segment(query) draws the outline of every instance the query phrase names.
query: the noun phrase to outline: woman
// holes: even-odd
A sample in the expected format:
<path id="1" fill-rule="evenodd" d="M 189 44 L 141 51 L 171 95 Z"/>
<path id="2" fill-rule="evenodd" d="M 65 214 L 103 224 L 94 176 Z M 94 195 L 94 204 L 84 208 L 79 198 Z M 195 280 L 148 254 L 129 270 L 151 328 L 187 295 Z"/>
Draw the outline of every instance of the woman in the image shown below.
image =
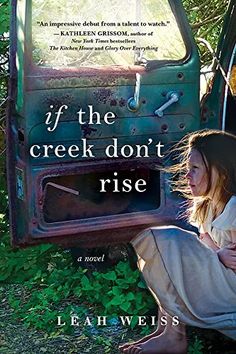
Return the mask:
<path id="1" fill-rule="evenodd" d="M 225 132 L 212 130 L 204 130 L 189 135 L 182 140 L 177 149 L 180 161 L 169 169 L 175 176 L 174 189 L 179 191 L 189 198 L 188 219 L 199 227 L 200 237 L 193 233 L 173 226 L 151 228 L 142 232 L 136 237 L 131 242 L 138 256 L 138 266 L 144 277 L 149 288 L 159 305 L 160 310 L 157 331 L 137 342 L 119 347 L 123 353 L 134 354 L 155 354 L 162 353 L 171 354 L 186 353 L 187 347 L 185 324 L 198 327 L 215 329 L 236 340 L 236 137 Z M 166 316 L 167 326 L 161 326 L 161 317 Z M 177 326 L 174 318 L 180 322 Z"/>

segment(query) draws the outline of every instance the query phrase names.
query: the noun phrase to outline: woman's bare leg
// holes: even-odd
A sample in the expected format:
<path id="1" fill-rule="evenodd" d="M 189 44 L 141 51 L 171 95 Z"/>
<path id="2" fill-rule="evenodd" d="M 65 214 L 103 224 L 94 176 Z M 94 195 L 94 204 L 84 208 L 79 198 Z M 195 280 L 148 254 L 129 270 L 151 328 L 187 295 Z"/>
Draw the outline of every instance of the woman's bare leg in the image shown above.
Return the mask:
<path id="1" fill-rule="evenodd" d="M 166 315 L 162 312 L 159 308 L 158 315 L 158 321 L 156 330 L 150 334 L 144 337 L 137 341 L 130 343 L 126 343 L 120 346 L 119 345 L 119 349 L 123 352 L 123 351 L 131 346 L 136 345 L 140 343 L 142 343 L 155 336 L 157 336 L 161 334 L 164 331 L 165 327 L 166 326 L 161 323 L 161 317 Z"/>
<path id="2" fill-rule="evenodd" d="M 132 345 L 123 351 L 124 353 L 129 354 L 187 354 L 187 341 L 186 334 L 185 325 L 180 323 L 178 326 L 172 326 L 172 319 L 169 315 L 167 325 L 164 330 L 160 335 L 150 338 L 144 342 Z"/>

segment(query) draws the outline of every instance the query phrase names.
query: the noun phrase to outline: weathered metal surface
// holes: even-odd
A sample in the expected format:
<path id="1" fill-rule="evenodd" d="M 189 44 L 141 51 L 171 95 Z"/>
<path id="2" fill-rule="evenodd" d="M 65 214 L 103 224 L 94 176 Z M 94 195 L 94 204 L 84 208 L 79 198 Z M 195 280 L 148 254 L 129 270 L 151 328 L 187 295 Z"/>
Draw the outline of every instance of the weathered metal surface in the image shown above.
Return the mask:
<path id="1" fill-rule="evenodd" d="M 200 125 L 199 112 L 199 61 L 196 47 L 179 1 L 171 1 L 173 7 L 185 39 L 188 52 L 183 61 L 155 63 L 146 67 L 138 65 L 130 67 L 115 66 L 111 67 L 68 69 L 52 69 L 36 67 L 31 58 L 31 22 L 29 9 L 31 1 L 20 1 L 12 0 L 13 13 L 17 7 L 21 17 L 17 22 L 13 15 L 11 48 L 13 64 L 11 76 L 18 77 L 17 90 L 12 97 L 8 121 L 9 187 L 12 213 L 11 217 L 13 244 L 22 246 L 50 241 L 66 245 L 75 244 L 84 247 L 96 247 L 100 245 L 126 242 L 145 227 L 176 222 L 178 199 L 170 193 L 165 174 L 158 171 L 163 161 L 156 156 L 155 143 L 159 142 L 167 147 L 188 132 L 198 129 Z M 32 145 L 63 145 L 66 149 L 73 144 L 82 149 L 82 139 L 87 139 L 88 143 L 94 145 L 94 156 L 87 158 L 66 156 L 62 158 L 56 157 L 52 149 L 48 157 L 30 158 L 29 150 Z M 114 171 L 133 182 L 138 178 L 145 178 L 149 184 L 146 193 L 113 193 L 110 186 L 107 193 L 99 194 L 97 182 L 100 178 L 113 180 Z M 109 159 L 103 152 L 107 145 L 112 143 L 113 139 L 118 139 L 118 149 L 125 145 L 129 145 L 134 149 L 139 144 L 147 144 L 152 139 L 148 158 L 123 158 L 120 153 L 118 157 Z M 136 112 L 131 112 L 127 106 L 127 102 L 134 94 L 136 73 L 141 74 L 140 107 Z M 169 91 L 176 91 L 180 96 L 179 102 L 169 107 L 161 119 L 154 115 L 155 110 L 166 102 Z M 55 114 L 63 104 L 69 108 L 62 113 L 55 131 L 49 131 L 45 123 L 47 111 L 51 110 L 55 121 Z M 88 106 L 101 115 L 101 122 L 97 124 L 88 124 Z M 109 125 L 104 122 L 104 115 L 108 112 L 114 113 L 114 124 Z M 85 113 L 83 125 L 78 122 L 78 112 L 81 108 Z M 15 64 L 16 53 L 19 61 L 17 72 Z"/>

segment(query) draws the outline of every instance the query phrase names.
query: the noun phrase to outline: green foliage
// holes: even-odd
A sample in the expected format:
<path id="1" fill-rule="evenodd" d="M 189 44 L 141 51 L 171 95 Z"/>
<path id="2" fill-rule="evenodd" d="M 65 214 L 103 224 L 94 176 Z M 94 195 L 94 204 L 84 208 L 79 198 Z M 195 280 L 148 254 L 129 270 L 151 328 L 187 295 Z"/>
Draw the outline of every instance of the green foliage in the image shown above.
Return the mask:
<path id="1" fill-rule="evenodd" d="M 55 249 L 55 247 L 50 245 L 43 245 L 33 248 L 21 249 L 23 250 L 12 249 L 12 248 L 9 242 L 9 237 L 6 232 L 2 237 L 0 241 L 0 249 L 1 253 L 0 262 L 0 282 L 7 282 L 9 281 L 13 283 L 23 283 L 33 277 L 38 276 L 38 274 L 47 270 L 49 259 L 51 259 L 51 254 L 47 251 L 51 251 Z M 7 222 L 3 220 L 1 223 L 2 227 L 7 227 Z M 55 253 L 54 259 L 55 257 L 61 258 L 60 253 Z"/>
<path id="2" fill-rule="evenodd" d="M 186 10 L 189 22 L 190 22 L 195 39 L 203 38 L 209 42 L 212 48 L 216 51 L 223 20 L 227 7 L 229 0 L 198 0 L 200 1 L 192 0 L 183 0 L 183 4 Z M 205 46 L 199 45 L 200 55 L 202 65 L 209 65 L 212 61 L 212 56 L 209 51 Z"/>
<path id="3" fill-rule="evenodd" d="M 0 0 L 1 17 L 0 26 L 0 35 L 1 35 L 8 32 L 9 30 L 9 12 L 10 4 L 8 0 Z"/>
<path id="4" fill-rule="evenodd" d="M 105 346 L 105 353 L 109 353 L 112 347 L 112 341 L 109 339 L 105 338 L 101 336 L 96 336 L 96 343 L 103 346 L 104 348 Z"/>
<path id="5" fill-rule="evenodd" d="M 7 85 L 8 71 L 7 73 L 8 68 L 8 64 L 9 34 L 9 15 L 10 5 L 8 0 L 0 0 L 0 103 L 6 97 L 7 93 Z M 0 121 L 1 123 L 1 118 L 3 113 L 0 109 Z"/>
<path id="6" fill-rule="evenodd" d="M 144 314 L 155 305 L 151 296 L 145 288 L 145 285 L 141 282 L 138 270 L 132 270 L 128 262 L 121 262 L 116 266 L 105 272 L 93 272 L 89 274 L 88 270 L 80 267 L 77 269 L 73 266 L 70 253 L 66 251 L 62 251 L 55 246 L 49 245 L 43 245 L 20 250 L 15 250 L 11 248 L 6 234 L 1 240 L 0 277 L 1 282 L 16 283 L 24 285 L 22 291 L 24 296 L 11 293 L 9 297 L 9 302 L 17 318 L 21 318 L 27 326 L 31 326 L 51 332 L 55 331 L 57 315 L 61 315 L 63 320 L 68 319 L 70 313 L 85 314 L 91 306 L 95 314 L 101 314 L 113 317 L 124 315 L 140 315 Z M 74 329 L 68 324 L 60 328 L 61 331 L 69 332 Z M 135 326 L 136 322 L 135 317 L 132 326 Z M 69 305 L 65 304 L 70 301 Z M 76 306 L 79 302 L 80 306 Z"/>
<path id="7" fill-rule="evenodd" d="M 195 339 L 193 343 L 191 343 L 188 349 L 188 354 L 203 354 L 203 351 L 204 347 L 203 342 L 199 339 L 197 338 L 199 337 L 195 337 Z"/>

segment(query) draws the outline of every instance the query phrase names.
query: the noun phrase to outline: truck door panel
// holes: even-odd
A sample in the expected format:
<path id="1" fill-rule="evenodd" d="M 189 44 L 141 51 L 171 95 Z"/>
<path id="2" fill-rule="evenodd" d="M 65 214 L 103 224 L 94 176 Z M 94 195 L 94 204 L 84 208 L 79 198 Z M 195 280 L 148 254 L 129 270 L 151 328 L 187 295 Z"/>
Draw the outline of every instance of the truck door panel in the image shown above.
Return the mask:
<path id="1" fill-rule="evenodd" d="M 123 7 L 135 8 L 136 16 L 146 21 L 161 21 L 166 11 L 176 31 L 167 31 L 168 48 L 156 53 L 147 50 L 147 55 L 141 50 L 126 54 L 121 52 L 117 55 L 102 49 L 97 56 L 92 52 L 82 60 L 78 54 L 63 55 L 62 51 L 49 52 L 46 47 L 47 37 L 52 40 L 52 45 L 68 45 L 68 39 L 55 28 L 38 27 L 37 23 L 53 21 L 64 14 L 71 15 L 70 9 L 61 0 L 58 5 L 59 16 L 51 15 L 50 1 L 13 1 L 13 18 L 12 29 L 17 45 L 12 40 L 11 101 L 8 128 L 8 162 L 9 182 L 13 244 L 26 245 L 50 241 L 62 244 L 73 244 L 90 247 L 111 243 L 127 242 L 139 231 L 148 226 L 175 222 L 178 211 L 178 198 L 170 192 L 166 174 L 162 169 L 163 160 L 157 153 L 155 144 L 162 143 L 164 151 L 187 133 L 198 129 L 200 125 L 199 110 L 199 60 L 197 50 L 180 1 L 149 1 L 143 15 L 138 2 L 117 1 L 117 13 L 127 22 L 133 18 Z M 93 146 L 93 156 L 82 157 L 80 153 L 75 158 L 66 153 L 71 145 L 76 145 L 81 152 L 83 145 L 83 139 Z M 55 119 L 55 113 L 63 104 L 69 108 L 64 110 L 54 131 L 49 131 L 45 123 L 46 113 L 51 111 Z M 101 115 L 101 124 L 89 124 L 89 106 Z M 109 159 L 105 150 L 115 139 L 117 143 L 118 156 Z M 81 4 L 85 22 L 91 18 L 91 1 L 85 1 Z M 137 145 L 149 145 L 148 157 L 136 157 Z M 147 187 L 145 192 L 136 192 L 134 186 L 138 179 L 145 179 Z M 160 113 L 156 112 L 175 94 L 179 99 Z M 101 193 L 100 179 L 108 179 L 112 181 L 105 193 Z M 56 157 L 54 148 L 58 145 L 63 145 L 66 152 L 64 157 Z M 128 144 L 134 153 L 129 158 L 122 155 L 121 148 Z M 108 112 L 114 113 L 114 124 L 106 124 L 103 117 Z M 141 45 L 152 46 L 160 39 L 152 37 Z M 129 193 L 122 189 L 125 178 L 133 188 Z M 77 111 L 84 110 L 84 124 L 79 124 Z M 43 153 L 43 145 L 53 145 L 47 157 Z M 35 148 L 37 158 L 29 154 L 30 148 L 35 145 L 41 148 Z M 100 21 L 108 22 L 106 10 Z M 105 35 L 103 40 L 110 40 L 111 36 Z M 180 47 L 174 46 L 177 37 Z M 110 6 L 108 2 L 103 2 L 103 6 Z M 95 10 L 94 24 L 98 15 Z M 137 100 L 134 107 L 134 95 Z M 151 17 L 145 18 L 149 12 Z M 16 14 L 14 23 L 14 10 Z"/>

